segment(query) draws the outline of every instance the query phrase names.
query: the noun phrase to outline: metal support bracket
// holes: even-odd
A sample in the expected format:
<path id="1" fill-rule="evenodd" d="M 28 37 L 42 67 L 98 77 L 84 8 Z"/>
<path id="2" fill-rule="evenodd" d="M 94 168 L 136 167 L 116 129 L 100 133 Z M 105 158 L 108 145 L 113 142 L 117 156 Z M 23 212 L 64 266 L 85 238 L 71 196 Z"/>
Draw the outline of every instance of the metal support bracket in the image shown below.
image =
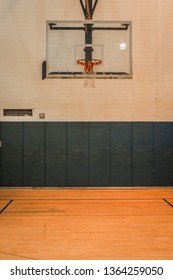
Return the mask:
<path id="1" fill-rule="evenodd" d="M 86 20 L 92 20 L 93 15 L 98 2 L 98 0 L 95 0 L 94 4 L 93 6 L 93 1 L 91 0 L 85 0 L 85 4 L 84 6 L 83 0 L 79 0 L 84 14 Z"/>

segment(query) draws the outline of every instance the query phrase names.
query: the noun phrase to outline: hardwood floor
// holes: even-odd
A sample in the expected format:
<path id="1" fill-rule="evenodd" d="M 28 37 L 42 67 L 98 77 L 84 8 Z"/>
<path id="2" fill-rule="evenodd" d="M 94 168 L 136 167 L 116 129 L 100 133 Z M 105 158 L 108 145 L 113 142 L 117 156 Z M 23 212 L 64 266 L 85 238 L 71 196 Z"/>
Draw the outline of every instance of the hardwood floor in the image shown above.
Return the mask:
<path id="1" fill-rule="evenodd" d="M 122 189 L 124 190 L 116 189 L 44 189 L 0 189 L 0 259 L 16 259 L 20 260 L 25 259 L 39 259 L 72 260 L 83 259 L 88 260 L 92 259 L 96 260 L 139 259 L 162 259 L 173 260 L 173 188 L 165 189 L 159 188 L 157 189 Z"/>

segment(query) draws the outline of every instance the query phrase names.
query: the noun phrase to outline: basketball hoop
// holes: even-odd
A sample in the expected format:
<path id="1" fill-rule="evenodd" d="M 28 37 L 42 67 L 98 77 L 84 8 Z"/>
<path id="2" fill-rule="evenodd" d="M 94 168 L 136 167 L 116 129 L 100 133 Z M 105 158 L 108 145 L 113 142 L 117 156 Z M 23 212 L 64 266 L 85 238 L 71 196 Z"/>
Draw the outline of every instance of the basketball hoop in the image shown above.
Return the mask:
<path id="1" fill-rule="evenodd" d="M 98 67 L 102 62 L 101 60 L 97 59 L 92 59 L 92 61 L 87 61 L 84 59 L 79 59 L 78 61 L 77 59 L 77 64 L 81 66 L 82 71 L 84 80 L 84 85 L 82 85 L 86 88 L 91 88 L 95 87 L 95 78 L 97 71 Z"/>

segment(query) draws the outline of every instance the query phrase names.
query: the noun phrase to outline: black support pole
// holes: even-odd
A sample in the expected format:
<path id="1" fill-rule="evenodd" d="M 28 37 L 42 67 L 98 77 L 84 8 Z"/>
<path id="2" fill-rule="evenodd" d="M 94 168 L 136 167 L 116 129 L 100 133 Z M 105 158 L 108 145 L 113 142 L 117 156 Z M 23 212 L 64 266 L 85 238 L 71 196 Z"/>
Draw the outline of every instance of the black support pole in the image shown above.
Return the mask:
<path id="1" fill-rule="evenodd" d="M 85 44 L 88 45 L 92 45 L 92 32 L 93 32 L 92 28 L 93 24 L 85 24 Z M 92 54 L 93 50 L 92 46 L 86 46 L 84 50 L 85 52 L 85 61 L 88 62 L 92 62 Z"/>
<path id="2" fill-rule="evenodd" d="M 93 50 L 92 45 L 92 37 L 94 29 L 93 28 L 93 24 L 89 23 L 85 23 L 87 24 L 84 24 L 85 29 L 85 45 L 86 45 L 84 49 L 85 55 L 85 61 L 88 62 L 92 62 L 92 54 Z M 93 15 L 98 2 L 98 0 L 95 0 L 93 3 L 93 0 L 85 0 L 79 0 L 85 17 L 85 20 L 92 20 Z M 84 1 L 85 1 L 85 5 L 84 2 Z"/>
<path id="3" fill-rule="evenodd" d="M 92 17 L 93 15 L 98 2 L 98 0 L 95 0 L 94 7 L 93 5 L 92 12 Z"/>
<path id="4" fill-rule="evenodd" d="M 86 18 L 86 10 L 82 0 L 79 0 L 84 14 Z"/>
<path id="5" fill-rule="evenodd" d="M 86 0 L 85 3 L 86 4 L 85 7 L 86 12 L 85 19 L 88 20 L 92 20 L 93 9 L 92 8 L 92 0 Z"/>
<path id="6" fill-rule="evenodd" d="M 95 0 L 94 4 L 93 1 L 93 0 L 83 0 L 79 0 L 80 3 L 85 17 L 85 20 L 92 20 L 93 15 L 98 2 L 98 0 Z M 84 1 L 85 1 L 85 5 L 84 2 Z"/>
<path id="7" fill-rule="evenodd" d="M 85 43 L 86 45 L 90 45 L 91 46 L 86 46 L 84 50 L 85 52 L 85 61 L 88 62 L 92 62 L 92 54 L 93 50 L 92 45 L 92 32 L 93 32 L 92 28 L 93 24 L 85 24 Z M 86 12 L 85 19 L 88 20 L 92 20 L 92 0 L 85 0 L 85 8 Z"/>

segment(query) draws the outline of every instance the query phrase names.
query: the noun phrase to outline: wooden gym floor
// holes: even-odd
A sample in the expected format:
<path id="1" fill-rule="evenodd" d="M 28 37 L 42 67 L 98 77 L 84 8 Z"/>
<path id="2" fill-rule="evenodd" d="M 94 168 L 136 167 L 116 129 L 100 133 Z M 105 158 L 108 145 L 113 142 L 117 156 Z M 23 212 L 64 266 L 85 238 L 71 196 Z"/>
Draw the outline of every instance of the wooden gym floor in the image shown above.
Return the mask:
<path id="1" fill-rule="evenodd" d="M 100 190 L 94 189 L 23 189 L 0 189 L 0 260 L 7 260 L 16 259 L 20 260 L 31 259 L 79 260 L 83 259 L 87 260 L 92 259 L 96 260 L 139 259 L 173 260 L 173 188 L 159 189 L 104 189 Z"/>

